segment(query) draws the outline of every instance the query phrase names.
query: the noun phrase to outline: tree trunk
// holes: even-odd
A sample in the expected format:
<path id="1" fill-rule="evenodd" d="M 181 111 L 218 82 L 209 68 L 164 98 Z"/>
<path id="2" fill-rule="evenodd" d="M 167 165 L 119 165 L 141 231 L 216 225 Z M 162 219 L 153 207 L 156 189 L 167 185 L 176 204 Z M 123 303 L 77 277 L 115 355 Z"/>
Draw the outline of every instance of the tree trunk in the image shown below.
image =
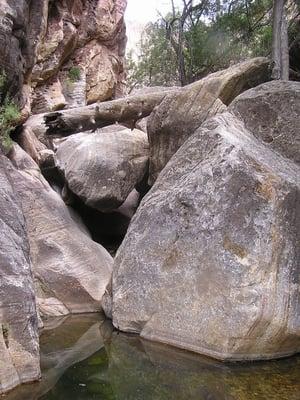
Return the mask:
<path id="1" fill-rule="evenodd" d="M 289 80 L 289 52 L 288 31 L 288 25 L 286 12 L 286 8 L 284 6 L 284 10 L 282 20 L 281 41 L 281 79 L 284 80 Z"/>
<path id="2" fill-rule="evenodd" d="M 286 0 L 274 0 L 273 11 L 273 31 L 272 54 L 273 67 L 272 74 L 272 78 L 276 80 L 289 80 L 289 59 L 288 36 L 288 30 L 286 16 L 286 12 L 285 8 Z"/>
<path id="3" fill-rule="evenodd" d="M 178 88 L 170 88 L 154 92 L 146 91 L 142 93 L 111 101 L 100 103 L 96 103 L 91 105 L 42 114 L 34 115 L 28 119 L 24 126 L 24 129 L 29 128 L 36 136 L 40 141 L 48 145 L 48 137 L 61 137 L 70 135 L 75 133 L 92 130 L 110 125 L 119 122 L 136 121 L 150 115 L 156 105 L 160 104 L 164 97 L 169 94 L 178 90 Z"/>
<path id="4" fill-rule="evenodd" d="M 184 55 L 183 50 L 184 31 L 184 27 L 182 23 L 182 21 L 180 21 L 179 31 L 178 46 L 178 52 L 177 56 L 178 62 L 178 70 L 181 86 L 185 86 L 187 83 L 186 72 Z"/>

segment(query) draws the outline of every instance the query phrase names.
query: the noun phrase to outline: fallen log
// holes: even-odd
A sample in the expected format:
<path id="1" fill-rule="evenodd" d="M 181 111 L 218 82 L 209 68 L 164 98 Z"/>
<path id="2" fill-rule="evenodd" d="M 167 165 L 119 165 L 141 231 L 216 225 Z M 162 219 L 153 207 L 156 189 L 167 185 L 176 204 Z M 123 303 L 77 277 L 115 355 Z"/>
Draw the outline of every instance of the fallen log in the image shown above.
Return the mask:
<path id="1" fill-rule="evenodd" d="M 96 129 L 116 123 L 120 123 L 133 120 L 136 121 L 150 115 L 156 105 L 161 103 L 165 96 L 170 93 L 179 90 L 176 88 L 171 88 L 168 90 L 162 90 L 155 92 L 147 92 L 126 97 L 115 100 L 104 102 L 76 108 L 35 115 L 29 118 L 23 128 L 30 128 L 35 134 L 40 141 L 44 143 L 48 141 L 47 137 L 61 137 L 68 136 L 72 134 L 84 131 L 95 131 Z"/>

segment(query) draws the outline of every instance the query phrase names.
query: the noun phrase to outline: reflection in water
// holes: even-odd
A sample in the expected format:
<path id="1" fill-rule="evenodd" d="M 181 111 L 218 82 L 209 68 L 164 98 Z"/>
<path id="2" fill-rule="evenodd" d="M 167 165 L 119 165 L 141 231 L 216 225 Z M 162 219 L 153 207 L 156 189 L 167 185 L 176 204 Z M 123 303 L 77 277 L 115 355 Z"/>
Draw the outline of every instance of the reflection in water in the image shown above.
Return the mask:
<path id="1" fill-rule="evenodd" d="M 73 365 L 91 356 L 96 352 L 103 347 L 103 340 L 98 327 L 103 323 L 104 318 L 95 314 L 89 314 L 88 315 L 61 317 L 63 318 L 53 318 L 46 322 L 40 337 L 42 379 L 40 382 L 28 385 L 22 385 L 8 395 L 4 397 L 4 400 L 38 400 L 53 387 L 54 387 L 66 370 Z"/>
<path id="2" fill-rule="evenodd" d="M 25 386 L 7 396 L 4 400 L 147 400 L 296 400 L 300 400 L 300 356 L 283 360 L 249 364 L 224 364 L 200 356 L 163 345 L 149 342 L 134 336 L 113 332 L 109 321 L 104 322 L 98 317 L 90 316 L 70 317 L 57 327 L 45 330 L 41 338 L 43 377 L 41 383 Z"/>

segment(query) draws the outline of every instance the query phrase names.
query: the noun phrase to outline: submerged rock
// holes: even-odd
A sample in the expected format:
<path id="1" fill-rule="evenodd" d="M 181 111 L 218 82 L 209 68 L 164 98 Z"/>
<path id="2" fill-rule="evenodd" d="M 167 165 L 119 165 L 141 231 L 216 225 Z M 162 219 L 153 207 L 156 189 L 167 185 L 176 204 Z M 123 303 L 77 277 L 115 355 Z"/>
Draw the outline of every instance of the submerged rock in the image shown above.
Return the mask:
<path id="1" fill-rule="evenodd" d="M 100 332 L 100 328 L 103 323 L 103 316 L 96 314 L 89 314 L 85 315 L 75 315 L 56 318 L 51 318 L 45 322 L 45 326 L 40 337 L 42 378 L 39 382 L 32 385 L 25 385 L 19 388 L 8 395 L 6 400 L 37 400 L 43 398 L 49 392 L 54 389 L 56 384 L 67 370 L 73 366 L 90 357 L 104 346 Z M 55 393 L 56 399 L 60 398 L 56 391 Z"/>
<path id="2" fill-rule="evenodd" d="M 20 148 L 15 146 L 13 160 L 19 171 L 14 176 L 15 185 L 22 202 L 30 245 L 30 253 L 32 261 L 36 287 L 37 301 L 41 315 L 62 315 L 70 313 L 95 312 L 101 310 L 101 300 L 106 286 L 110 279 L 112 264 L 112 258 L 102 246 L 92 241 L 88 233 L 77 215 L 65 205 L 59 194 L 54 191 L 43 177 L 36 163 Z"/>
<path id="3" fill-rule="evenodd" d="M 210 120 L 191 137 L 172 158 L 149 193 L 144 199 L 135 215 L 115 260 L 112 285 L 112 313 L 114 326 L 126 332 L 138 332 L 142 337 L 166 343 L 224 360 L 266 359 L 286 356 L 300 351 L 299 289 L 300 193 L 300 167 L 272 151 L 252 136 L 238 119 L 227 112 Z"/>
<path id="4" fill-rule="evenodd" d="M 136 399 L 151 400 L 155 399 L 198 400 L 280 400 L 297 399 L 300 392 L 300 383 L 298 378 L 300 371 L 300 357 L 272 362 L 248 363 L 223 363 L 189 352 L 141 339 L 135 335 L 130 335 L 114 332 L 109 343 L 106 347 L 108 352 L 109 366 L 106 381 L 111 382 L 115 399 Z"/>
<path id="5" fill-rule="evenodd" d="M 256 137 L 264 142 L 267 146 L 300 165 L 300 83 L 289 81 L 273 81 L 258 86 L 242 94 L 235 99 L 230 106 L 230 110 L 240 118 L 245 124 L 246 128 L 250 130 Z"/>
<path id="6" fill-rule="evenodd" d="M 188 137 L 192 135 L 199 126 L 207 119 L 222 111 L 226 110 L 226 105 L 230 104 L 233 99 L 242 92 L 263 82 L 269 81 L 269 61 L 265 58 L 254 58 L 231 67 L 225 70 L 208 75 L 207 77 L 185 87 L 179 91 L 169 94 L 153 112 L 149 117 L 147 130 L 149 138 L 150 148 L 150 171 L 149 184 L 153 184 L 160 172 L 165 166 L 174 153 L 178 150 Z"/>
<path id="7" fill-rule="evenodd" d="M 29 245 L 25 227 L 25 222 L 19 199 L 13 188 L 10 176 L 14 169 L 6 157 L 0 154 L 0 273 L 0 394 L 9 390 L 22 383 L 38 380 L 40 376 L 39 357 L 38 326 L 34 289 L 29 252 Z"/>
<path id="8" fill-rule="evenodd" d="M 136 129 L 132 130 L 123 127 L 119 125 L 113 125 L 91 133 L 81 133 L 71 136 L 60 144 L 56 153 L 57 165 L 64 175 L 69 189 L 89 206 L 103 212 L 113 211 L 123 204 L 136 185 L 141 182 L 146 172 L 148 164 L 148 146 L 147 135 L 143 132 Z"/>

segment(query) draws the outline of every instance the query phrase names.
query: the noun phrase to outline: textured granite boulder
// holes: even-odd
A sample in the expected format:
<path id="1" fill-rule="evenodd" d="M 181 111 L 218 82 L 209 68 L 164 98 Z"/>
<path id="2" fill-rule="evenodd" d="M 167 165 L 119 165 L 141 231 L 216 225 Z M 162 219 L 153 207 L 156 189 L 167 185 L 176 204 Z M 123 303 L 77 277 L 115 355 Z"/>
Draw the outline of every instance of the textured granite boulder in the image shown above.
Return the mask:
<path id="1" fill-rule="evenodd" d="M 43 177 L 34 161 L 19 147 L 15 145 L 13 160 L 19 170 L 14 179 L 16 189 L 21 199 L 26 220 L 30 246 L 30 254 L 32 261 L 36 289 L 37 301 L 41 315 L 61 315 L 72 313 L 95 312 L 101 310 L 101 300 L 106 286 L 111 276 L 112 259 L 108 252 L 100 245 L 92 241 L 84 226 L 78 221 L 79 217 L 65 205 L 59 194 L 54 191 Z"/>
<path id="2" fill-rule="evenodd" d="M 263 141 L 266 145 L 286 157 L 300 164 L 300 83 L 289 81 L 274 81 L 265 83 L 245 92 L 237 97 L 228 108 L 244 122 L 246 127 L 259 139 Z"/>
<path id="3" fill-rule="evenodd" d="M 150 146 L 150 171 L 149 184 L 153 184 L 159 173 L 164 167 L 172 156 L 184 142 L 205 120 L 214 115 L 225 110 L 227 105 L 238 95 L 242 92 L 261 83 L 265 82 L 269 79 L 268 60 L 264 58 L 254 58 L 236 65 L 232 66 L 225 70 L 208 75 L 207 77 L 185 87 L 178 92 L 175 92 L 168 95 L 149 117 L 147 129 Z"/>
<path id="4" fill-rule="evenodd" d="M 64 175 L 69 189 L 81 199 L 87 205 L 100 211 L 106 212 L 117 208 L 123 203 L 134 188 L 143 178 L 146 172 L 148 164 L 148 144 L 147 135 L 143 132 L 135 129 L 131 130 L 119 125 L 113 125 L 91 133 L 81 133 L 71 136 L 60 144 L 56 153 L 57 165 Z"/>
<path id="5" fill-rule="evenodd" d="M 40 375 L 39 358 L 38 325 L 34 290 L 29 253 L 29 245 L 26 233 L 24 218 L 18 197 L 14 191 L 11 180 L 12 166 L 8 159 L 0 154 L 0 394 L 9 390 L 22 383 L 33 381 L 38 379 Z"/>
<path id="6" fill-rule="evenodd" d="M 272 151 L 251 135 L 237 118 L 227 112 L 213 118 L 196 131 L 172 158 L 142 202 L 132 221 L 127 234 L 116 256 L 112 284 L 112 310 L 113 324 L 121 330 L 140 333 L 142 337 L 166 343 L 224 360 L 266 359 L 286 356 L 300 351 L 300 322 L 299 281 L 300 255 L 299 251 L 300 229 L 300 167 Z M 111 310 L 106 298 L 106 309 Z"/>

